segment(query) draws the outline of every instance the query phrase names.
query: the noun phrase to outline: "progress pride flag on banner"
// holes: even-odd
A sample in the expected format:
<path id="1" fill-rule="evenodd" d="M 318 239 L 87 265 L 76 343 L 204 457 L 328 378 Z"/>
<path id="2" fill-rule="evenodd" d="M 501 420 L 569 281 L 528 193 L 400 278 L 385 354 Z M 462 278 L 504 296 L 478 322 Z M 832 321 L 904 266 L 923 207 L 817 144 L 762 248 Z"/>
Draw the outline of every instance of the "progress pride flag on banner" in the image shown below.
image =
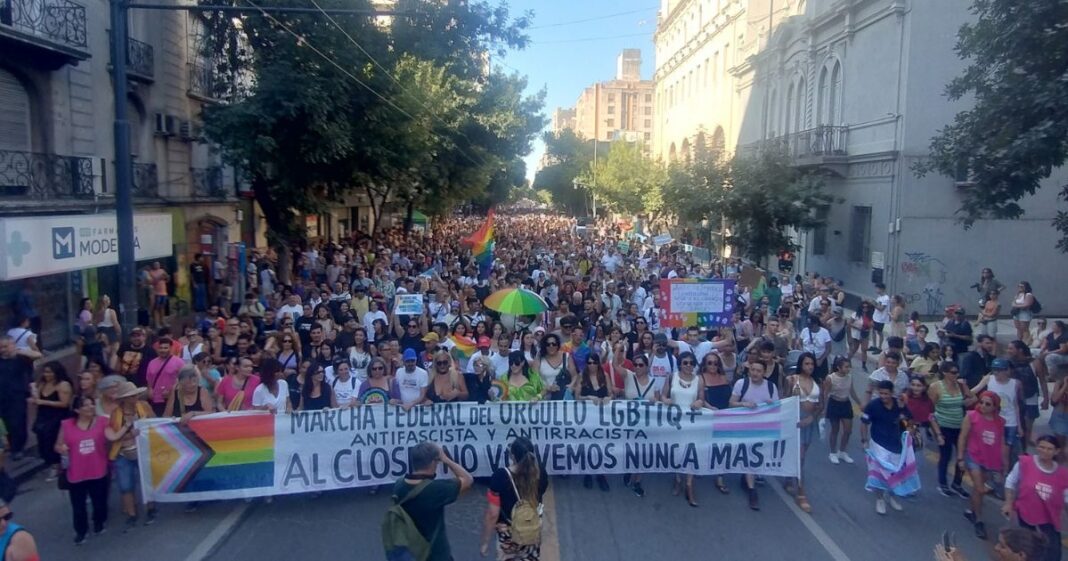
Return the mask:
<path id="1" fill-rule="evenodd" d="M 442 444 L 450 455 L 476 476 L 490 476 L 496 468 L 505 465 L 507 444 L 518 435 L 532 439 L 549 474 L 689 473 L 754 473 L 769 476 L 797 476 L 799 472 L 798 401 L 792 398 L 754 408 L 691 411 L 664 404 L 618 400 L 599 406 L 586 401 L 504 402 L 481 405 L 474 403 L 444 403 L 404 410 L 397 406 L 379 405 L 278 415 L 257 412 L 225 413 L 196 417 L 183 426 L 175 419 L 139 420 L 138 452 L 145 501 L 178 502 L 276 495 L 376 485 L 390 482 L 408 472 L 407 448 L 427 439 Z"/>

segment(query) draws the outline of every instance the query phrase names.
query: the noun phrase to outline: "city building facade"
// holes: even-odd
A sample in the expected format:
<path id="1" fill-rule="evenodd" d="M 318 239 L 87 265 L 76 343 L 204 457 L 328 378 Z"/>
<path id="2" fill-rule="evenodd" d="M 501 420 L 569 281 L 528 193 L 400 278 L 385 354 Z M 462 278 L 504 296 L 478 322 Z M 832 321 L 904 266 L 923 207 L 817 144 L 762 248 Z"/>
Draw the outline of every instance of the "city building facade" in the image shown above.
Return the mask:
<path id="1" fill-rule="evenodd" d="M 554 132 L 570 128 L 580 137 L 604 141 L 622 140 L 630 142 L 639 142 L 648 147 L 651 143 L 655 120 L 654 113 L 654 88 L 652 80 L 642 80 L 640 74 L 641 54 L 639 49 L 625 49 L 617 58 L 617 70 L 615 79 L 596 83 L 584 89 L 573 108 L 559 108 L 553 113 L 552 126 Z"/>
<path id="2" fill-rule="evenodd" d="M 911 310 L 939 316 L 947 305 L 963 305 L 971 316 L 977 309 L 978 295 L 972 287 L 984 267 L 991 267 L 1014 294 L 1018 280 L 1030 281 L 1047 314 L 1068 314 L 1068 297 L 1057 288 L 1068 270 L 1055 246 L 1058 234 L 1050 224 L 1061 204 L 1056 195 L 1068 174 L 1056 169 L 1046 188 L 1020 202 L 1026 213 L 1020 220 L 980 220 L 966 231 L 955 215 L 967 190 L 977 188 L 965 173 L 953 178 L 934 174 L 917 178 L 913 165 L 926 156 L 932 136 L 968 104 L 950 101 L 943 94 L 946 83 L 966 66 L 954 53 L 957 29 L 971 17 L 967 3 L 906 0 L 664 0 L 656 36 L 657 130 L 653 151 L 664 160 L 687 158 L 698 134 L 707 133 L 727 151 L 744 154 L 770 148 L 786 150 L 796 166 L 820 173 L 837 203 L 814 211 L 827 219 L 826 226 L 799 236 L 798 268 L 839 279 L 854 299 L 873 295 L 872 281 L 882 280 L 890 294 L 903 294 Z M 1000 299 L 1007 311 L 1013 293 Z"/>

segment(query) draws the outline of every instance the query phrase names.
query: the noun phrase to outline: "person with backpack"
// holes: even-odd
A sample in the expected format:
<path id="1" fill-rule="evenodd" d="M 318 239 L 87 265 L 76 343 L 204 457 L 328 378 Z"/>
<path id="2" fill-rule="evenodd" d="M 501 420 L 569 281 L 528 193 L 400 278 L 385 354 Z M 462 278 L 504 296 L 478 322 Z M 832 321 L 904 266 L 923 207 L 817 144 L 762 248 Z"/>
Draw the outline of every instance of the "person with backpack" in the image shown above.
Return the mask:
<path id="1" fill-rule="evenodd" d="M 772 381 L 765 378 L 765 365 L 760 362 L 751 362 L 748 367 L 747 376 L 735 382 L 729 404 L 733 408 L 740 407 L 755 408 L 762 404 L 776 401 L 780 398 L 777 389 Z M 748 473 L 743 476 L 743 489 L 748 493 L 749 507 L 755 511 L 760 509 L 755 483 L 755 474 Z"/>
<path id="2" fill-rule="evenodd" d="M 530 440 L 524 437 L 517 437 L 509 446 L 509 466 L 497 468 L 490 480 L 480 548 L 481 556 L 487 556 L 491 535 L 495 530 L 497 535 L 497 560 L 502 561 L 537 561 L 540 556 L 542 498 L 548 487 L 548 476 L 544 468 L 537 459 L 536 450 Z"/>
<path id="3" fill-rule="evenodd" d="M 408 449 L 409 473 L 394 483 L 392 498 L 392 505 L 388 510 L 382 524 L 382 537 L 387 561 L 449 561 L 453 559 L 445 528 L 445 506 L 453 503 L 473 485 L 473 477 L 467 470 L 450 458 L 441 446 L 427 440 Z M 444 464 L 453 475 L 453 479 L 435 479 L 440 464 Z"/>

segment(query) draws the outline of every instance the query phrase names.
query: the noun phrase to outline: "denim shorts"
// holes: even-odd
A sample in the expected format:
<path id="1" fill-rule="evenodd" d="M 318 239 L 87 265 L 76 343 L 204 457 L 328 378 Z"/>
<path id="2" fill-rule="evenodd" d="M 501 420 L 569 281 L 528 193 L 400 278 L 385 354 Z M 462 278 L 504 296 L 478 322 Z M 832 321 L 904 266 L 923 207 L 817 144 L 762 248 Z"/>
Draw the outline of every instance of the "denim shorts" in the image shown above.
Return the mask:
<path id="1" fill-rule="evenodd" d="M 965 453 L 965 466 L 969 472 L 974 471 L 982 471 L 986 473 L 1000 473 L 1000 471 L 987 468 L 980 465 L 972 459 L 969 453 Z"/>
<path id="2" fill-rule="evenodd" d="M 136 491 L 139 477 L 138 461 L 129 459 L 120 455 L 113 461 L 113 469 L 120 493 L 131 493 Z"/>
<path id="3" fill-rule="evenodd" d="M 1049 424 L 1051 431 L 1055 434 L 1063 436 L 1068 436 L 1068 413 L 1057 411 L 1053 411 L 1050 418 Z"/>
<path id="4" fill-rule="evenodd" d="M 1014 451 L 1020 443 L 1020 437 L 1018 434 L 1018 427 L 1014 426 L 1013 427 L 1005 426 L 1004 429 L 1004 439 L 1005 445 L 1009 447 L 1010 451 Z"/>

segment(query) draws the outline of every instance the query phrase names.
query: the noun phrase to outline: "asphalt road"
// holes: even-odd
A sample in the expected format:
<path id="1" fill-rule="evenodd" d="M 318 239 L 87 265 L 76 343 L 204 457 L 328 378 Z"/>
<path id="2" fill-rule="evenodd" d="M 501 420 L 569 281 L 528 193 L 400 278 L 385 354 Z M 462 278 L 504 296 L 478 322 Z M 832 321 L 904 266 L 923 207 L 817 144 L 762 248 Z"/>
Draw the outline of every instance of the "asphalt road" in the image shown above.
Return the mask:
<path id="1" fill-rule="evenodd" d="M 1008 523 L 997 513 L 1000 503 L 988 498 L 985 520 L 992 540 L 980 543 L 962 514 L 966 501 L 945 497 L 936 493 L 935 452 L 927 451 L 920 466 L 923 489 L 916 497 L 903 501 L 905 511 L 879 516 L 874 509 L 874 497 L 863 489 L 865 472 L 856 428 L 850 450 L 859 463 L 833 466 L 828 460 L 825 441 L 812 448 L 805 471 L 812 514 L 802 513 L 774 479 L 759 488 L 762 510 L 751 512 L 735 476 L 727 476 L 731 495 L 722 495 L 714 488 L 712 476 L 697 479 L 698 508 L 691 508 L 682 497 L 672 497 L 670 476 L 646 476 L 646 496 L 640 499 L 622 487 L 620 476 L 611 477 L 611 492 L 583 489 L 581 477 L 554 478 L 546 499 L 546 518 L 542 559 L 549 561 L 688 559 L 715 557 L 753 561 L 779 561 L 783 559 L 849 561 L 929 560 L 944 530 L 954 532 L 969 561 L 986 560 L 998 529 Z M 12 505 L 17 521 L 33 531 L 45 560 L 111 561 L 115 559 L 149 559 L 153 561 L 227 561 L 362 560 L 381 559 L 380 521 L 388 503 L 388 493 L 370 494 L 367 489 L 330 492 L 318 497 L 288 496 L 265 502 L 228 501 L 204 504 L 194 513 L 184 513 L 181 505 L 162 505 L 158 523 L 122 534 L 117 495 L 112 494 L 110 532 L 75 548 L 67 496 L 41 476 L 24 485 Z M 486 487 L 478 485 L 448 510 L 447 532 L 457 561 L 479 559 L 478 546 Z M 865 385 L 863 372 L 856 368 L 854 376 L 859 390 Z"/>

